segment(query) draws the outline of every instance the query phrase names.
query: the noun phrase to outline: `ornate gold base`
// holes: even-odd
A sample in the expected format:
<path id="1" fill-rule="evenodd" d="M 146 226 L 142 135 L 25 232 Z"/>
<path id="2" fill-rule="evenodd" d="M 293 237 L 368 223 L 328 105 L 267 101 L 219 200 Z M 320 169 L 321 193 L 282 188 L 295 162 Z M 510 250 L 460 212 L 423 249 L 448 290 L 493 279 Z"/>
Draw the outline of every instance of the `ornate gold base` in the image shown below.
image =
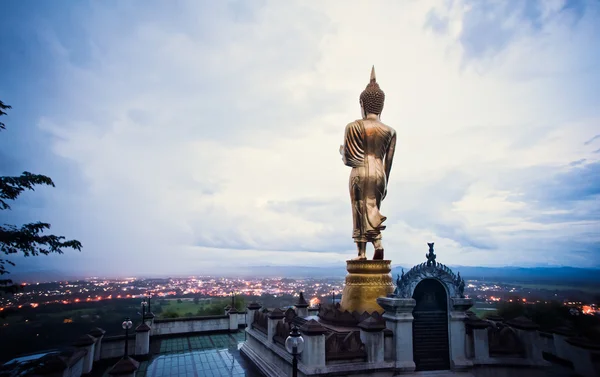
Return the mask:
<path id="1" fill-rule="evenodd" d="M 347 270 L 349 273 L 346 277 L 345 284 L 340 305 L 342 311 L 346 310 L 350 312 L 355 311 L 362 314 L 364 312 L 370 313 L 377 312 L 381 314 L 384 312 L 383 308 L 377 304 L 377 298 L 391 294 L 394 290 L 391 274 L 391 260 L 347 260 Z"/>

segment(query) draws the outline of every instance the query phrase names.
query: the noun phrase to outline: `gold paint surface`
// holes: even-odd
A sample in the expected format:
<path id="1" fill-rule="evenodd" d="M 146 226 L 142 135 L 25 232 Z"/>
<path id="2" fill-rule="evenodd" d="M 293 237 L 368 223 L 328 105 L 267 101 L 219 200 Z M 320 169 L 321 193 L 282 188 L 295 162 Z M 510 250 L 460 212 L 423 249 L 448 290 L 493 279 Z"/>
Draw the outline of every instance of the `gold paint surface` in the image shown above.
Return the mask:
<path id="1" fill-rule="evenodd" d="M 381 233 L 386 227 L 384 223 L 387 218 L 380 211 L 382 202 L 387 194 L 387 185 L 389 181 L 395 150 L 397 135 L 393 128 L 381 122 L 381 113 L 383 109 L 385 95 L 376 81 L 374 66 L 371 72 L 370 82 L 360 96 L 360 101 L 362 118 L 347 124 L 344 133 L 344 142 L 339 149 L 344 164 L 352 168 L 349 179 L 349 191 L 352 211 L 353 227 L 352 237 L 357 246 L 358 256 L 354 259 L 361 260 L 366 259 L 366 243 L 372 243 L 375 251 L 373 255 L 373 260 L 384 260 L 384 250 Z"/>
<path id="2" fill-rule="evenodd" d="M 391 260 L 350 260 L 346 262 L 348 274 L 345 280 L 345 284 L 340 305 L 342 311 L 347 310 L 350 312 L 356 311 L 359 313 L 367 312 L 369 313 L 378 312 L 382 314 L 384 310 L 377 303 L 377 298 L 391 294 L 394 289 L 392 278 L 390 274 L 391 268 Z"/>

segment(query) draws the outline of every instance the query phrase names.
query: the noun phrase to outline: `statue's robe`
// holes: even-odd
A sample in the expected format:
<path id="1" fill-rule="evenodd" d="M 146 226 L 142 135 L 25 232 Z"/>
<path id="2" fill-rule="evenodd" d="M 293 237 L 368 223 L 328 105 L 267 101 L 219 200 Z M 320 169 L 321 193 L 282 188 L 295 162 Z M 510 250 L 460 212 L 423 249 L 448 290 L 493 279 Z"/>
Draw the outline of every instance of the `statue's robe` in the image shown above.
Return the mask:
<path id="1" fill-rule="evenodd" d="M 381 230 L 385 229 L 383 223 L 387 218 L 380 213 L 380 204 L 386 192 L 387 184 L 387 179 L 384 161 L 387 153 L 393 153 L 395 141 L 395 131 L 381 122 L 372 120 L 358 120 L 346 125 L 343 152 L 343 162 L 348 166 L 352 167 L 349 183 L 353 220 L 353 237 L 356 242 L 372 242 L 381 238 Z"/>

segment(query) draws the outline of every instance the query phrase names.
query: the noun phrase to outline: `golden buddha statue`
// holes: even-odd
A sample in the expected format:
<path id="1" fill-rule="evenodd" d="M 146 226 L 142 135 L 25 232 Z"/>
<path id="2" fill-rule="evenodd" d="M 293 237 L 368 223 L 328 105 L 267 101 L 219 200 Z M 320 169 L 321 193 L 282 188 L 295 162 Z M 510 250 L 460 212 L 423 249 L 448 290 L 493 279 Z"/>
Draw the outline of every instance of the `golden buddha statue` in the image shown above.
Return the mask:
<path id="1" fill-rule="evenodd" d="M 344 143 L 340 148 L 344 164 L 352 168 L 350 175 L 349 186 L 352 209 L 353 225 L 353 238 L 358 248 L 358 257 L 354 260 L 366 260 L 366 242 L 372 243 L 375 250 L 373 260 L 382 260 L 384 251 L 381 241 L 381 231 L 385 229 L 383 223 L 387 218 L 380 213 L 380 206 L 387 193 L 387 187 L 393 160 L 396 142 L 396 133 L 394 129 L 382 123 L 380 119 L 384 104 L 385 95 L 376 81 L 374 66 L 371 72 L 370 82 L 360 96 L 360 102 L 362 118 L 346 125 Z"/>

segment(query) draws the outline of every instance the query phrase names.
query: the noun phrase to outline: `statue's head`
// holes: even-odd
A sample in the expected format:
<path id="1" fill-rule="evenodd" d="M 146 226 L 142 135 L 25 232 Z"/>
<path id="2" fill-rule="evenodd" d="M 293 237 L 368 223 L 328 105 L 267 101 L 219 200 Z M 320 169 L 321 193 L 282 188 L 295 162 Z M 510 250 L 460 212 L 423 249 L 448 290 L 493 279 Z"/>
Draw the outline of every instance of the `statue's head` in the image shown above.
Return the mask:
<path id="1" fill-rule="evenodd" d="M 384 104 L 385 96 L 384 92 L 380 89 L 379 85 L 376 81 L 375 71 L 373 66 L 371 73 L 370 82 L 360 96 L 360 101 L 363 117 L 366 117 L 367 114 L 372 114 L 381 115 L 383 108 Z"/>

